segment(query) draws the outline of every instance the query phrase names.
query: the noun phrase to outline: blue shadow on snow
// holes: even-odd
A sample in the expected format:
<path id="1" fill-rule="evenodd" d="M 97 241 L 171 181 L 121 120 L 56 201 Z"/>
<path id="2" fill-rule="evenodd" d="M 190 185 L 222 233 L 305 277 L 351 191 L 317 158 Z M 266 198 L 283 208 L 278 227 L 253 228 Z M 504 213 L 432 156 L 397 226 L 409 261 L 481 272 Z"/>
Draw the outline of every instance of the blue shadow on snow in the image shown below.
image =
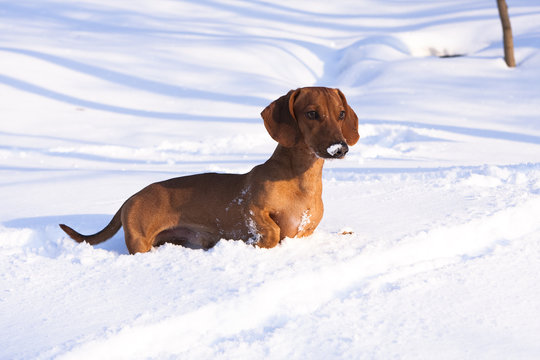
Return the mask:
<path id="1" fill-rule="evenodd" d="M 4 222 L 2 225 L 8 228 L 28 228 L 40 233 L 49 232 L 51 228 L 57 228 L 58 237 L 68 237 L 60 228 L 58 224 L 65 224 L 73 228 L 77 231 L 83 234 L 88 235 L 96 233 L 105 227 L 114 215 L 96 214 L 84 214 L 82 215 L 71 215 L 51 216 L 24 218 L 16 219 Z M 120 254 L 128 254 L 124 239 L 123 231 L 121 228 L 118 233 L 110 239 L 93 247 Z"/>

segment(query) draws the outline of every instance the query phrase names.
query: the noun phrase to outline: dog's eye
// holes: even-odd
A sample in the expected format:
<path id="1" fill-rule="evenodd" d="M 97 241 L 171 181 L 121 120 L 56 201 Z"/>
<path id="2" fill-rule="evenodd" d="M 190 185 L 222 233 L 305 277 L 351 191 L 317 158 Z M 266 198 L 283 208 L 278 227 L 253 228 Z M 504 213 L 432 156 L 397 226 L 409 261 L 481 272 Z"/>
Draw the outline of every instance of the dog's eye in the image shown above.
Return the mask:
<path id="1" fill-rule="evenodd" d="M 339 115 L 339 119 L 342 120 L 345 118 L 345 111 L 341 111 Z"/>
<path id="2" fill-rule="evenodd" d="M 319 118 L 319 116 L 318 112 L 314 111 L 310 111 L 306 113 L 306 117 L 311 120 L 315 120 Z"/>

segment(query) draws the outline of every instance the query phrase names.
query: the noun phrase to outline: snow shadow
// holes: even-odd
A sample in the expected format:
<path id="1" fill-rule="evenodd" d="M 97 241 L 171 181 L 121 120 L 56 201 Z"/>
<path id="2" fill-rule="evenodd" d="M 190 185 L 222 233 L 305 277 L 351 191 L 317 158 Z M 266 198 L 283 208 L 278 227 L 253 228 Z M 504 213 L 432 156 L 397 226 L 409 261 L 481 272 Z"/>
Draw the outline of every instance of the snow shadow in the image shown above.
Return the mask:
<path id="1" fill-rule="evenodd" d="M 182 113 L 164 112 L 145 110 L 140 110 L 118 106 L 105 104 L 97 102 L 86 100 L 65 94 L 36 85 L 4 75 L 0 75 L 0 83 L 24 91 L 45 97 L 54 100 L 81 107 L 85 107 L 93 109 L 121 114 L 147 118 L 153 118 L 175 120 L 217 121 L 221 121 L 237 123 L 252 123 L 255 119 L 245 119 L 233 117 L 217 116 L 213 115 L 209 116 Z"/>
<path id="2" fill-rule="evenodd" d="M 106 214 L 83 214 L 81 215 L 67 215 L 36 217 L 14 219 L 1 224 L 7 228 L 24 229 L 29 229 L 34 232 L 32 239 L 27 246 L 38 248 L 44 247 L 46 249 L 45 254 L 51 257 L 57 257 L 61 251 L 65 251 L 56 243 L 59 238 L 69 238 L 60 228 L 57 224 L 65 224 L 73 228 L 83 234 L 91 234 L 96 233 L 105 227 L 112 218 L 112 215 Z M 110 239 L 93 247 L 104 250 L 118 254 L 128 254 L 124 239 L 123 229 L 120 229 L 118 233 Z"/>
<path id="3" fill-rule="evenodd" d="M 261 106 L 266 105 L 268 100 L 264 98 L 250 95 L 237 95 L 220 92 L 207 91 L 164 83 L 135 76 L 76 61 L 66 58 L 37 51 L 22 49 L 4 47 L 0 47 L 0 50 L 29 56 L 44 61 L 109 82 L 160 95 L 182 98 L 193 98 L 200 99 Z"/>
<path id="4" fill-rule="evenodd" d="M 384 124 L 399 125 L 413 128 L 420 128 L 438 130 L 463 135 L 484 138 L 495 139 L 535 144 L 540 144 L 540 136 L 526 134 L 499 130 L 485 129 L 437 124 L 428 124 L 416 122 L 389 120 L 370 120 L 360 119 L 360 124 L 386 125 Z"/>

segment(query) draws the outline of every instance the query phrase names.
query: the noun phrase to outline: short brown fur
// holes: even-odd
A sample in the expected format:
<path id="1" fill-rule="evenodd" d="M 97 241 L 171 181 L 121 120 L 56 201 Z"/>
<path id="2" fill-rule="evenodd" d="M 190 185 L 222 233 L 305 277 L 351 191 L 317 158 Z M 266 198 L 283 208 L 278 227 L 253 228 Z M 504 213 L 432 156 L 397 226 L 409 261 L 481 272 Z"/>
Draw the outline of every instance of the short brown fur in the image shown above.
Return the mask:
<path id="1" fill-rule="evenodd" d="M 240 239 L 263 248 L 275 247 L 285 237 L 303 237 L 312 234 L 322 218 L 323 212 L 321 177 L 324 159 L 344 157 L 349 147 L 358 141 L 358 118 L 339 89 L 324 88 L 301 88 L 290 92 L 271 103 L 261 114 L 269 134 L 279 143 L 270 159 L 245 174 L 223 174 L 209 173 L 175 178 L 149 185 L 126 201 L 105 228 L 96 234 L 88 236 L 82 235 L 64 224 L 59 226 L 77 242 L 100 243 L 111 237 L 123 226 L 126 244 L 130 253 L 145 252 L 166 242 L 170 242 L 193 248 L 209 249 L 221 239 Z"/>

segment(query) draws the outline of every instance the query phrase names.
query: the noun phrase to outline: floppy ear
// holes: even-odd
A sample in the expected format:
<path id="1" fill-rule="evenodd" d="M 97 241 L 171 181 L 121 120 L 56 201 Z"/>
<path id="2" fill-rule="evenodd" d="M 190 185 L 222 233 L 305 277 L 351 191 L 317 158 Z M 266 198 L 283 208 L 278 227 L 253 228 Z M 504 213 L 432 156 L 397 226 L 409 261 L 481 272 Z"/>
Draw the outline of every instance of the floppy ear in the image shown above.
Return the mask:
<path id="1" fill-rule="evenodd" d="M 274 101 L 264 109 L 261 113 L 266 128 L 271 137 L 284 147 L 293 147 L 301 139 L 301 133 L 294 114 L 294 101 L 300 89 L 295 90 L 291 90 L 285 95 Z"/>
<path id="2" fill-rule="evenodd" d="M 345 108 L 345 118 L 342 127 L 342 133 L 346 141 L 349 146 L 356 144 L 359 139 L 358 126 L 358 118 L 353 109 L 349 106 L 343 93 L 338 89 L 337 90 L 339 95 Z"/>

